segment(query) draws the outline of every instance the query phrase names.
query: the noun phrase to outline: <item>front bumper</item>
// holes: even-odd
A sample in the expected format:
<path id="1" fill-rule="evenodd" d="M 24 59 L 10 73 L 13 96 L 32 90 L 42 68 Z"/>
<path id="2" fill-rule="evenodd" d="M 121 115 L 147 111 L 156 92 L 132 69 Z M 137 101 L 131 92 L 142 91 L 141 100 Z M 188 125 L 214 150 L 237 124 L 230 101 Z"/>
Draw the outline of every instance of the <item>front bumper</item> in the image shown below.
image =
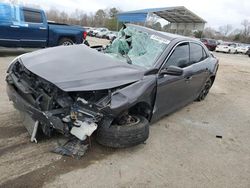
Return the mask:
<path id="1" fill-rule="evenodd" d="M 34 121 L 39 121 L 41 124 L 46 125 L 50 127 L 52 127 L 60 132 L 64 133 L 64 125 L 60 118 L 56 116 L 66 112 L 66 109 L 55 110 L 51 111 L 41 111 L 30 104 L 19 94 L 11 84 L 7 84 L 7 86 L 6 88 L 9 99 L 10 100 L 12 101 L 15 108 L 22 112 L 29 115 Z"/>

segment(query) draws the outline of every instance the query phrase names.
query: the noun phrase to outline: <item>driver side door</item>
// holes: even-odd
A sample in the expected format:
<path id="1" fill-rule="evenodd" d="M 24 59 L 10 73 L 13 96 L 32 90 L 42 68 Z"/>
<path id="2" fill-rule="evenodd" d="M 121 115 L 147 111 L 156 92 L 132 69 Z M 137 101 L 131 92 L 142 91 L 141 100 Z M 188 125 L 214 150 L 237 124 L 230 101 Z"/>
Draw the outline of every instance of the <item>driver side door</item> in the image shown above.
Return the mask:
<path id="1" fill-rule="evenodd" d="M 171 55 L 168 59 L 163 65 L 162 70 L 166 70 L 170 65 L 182 68 L 183 72 L 181 75 L 161 74 L 161 71 L 158 76 L 157 86 L 157 90 L 154 114 L 153 119 L 157 119 L 176 110 L 181 107 L 188 103 L 190 99 L 190 87 L 192 76 L 191 77 L 192 72 L 188 69 L 184 68 L 189 65 L 190 60 L 189 53 L 189 42 L 184 42 L 175 47 L 175 48 Z"/>

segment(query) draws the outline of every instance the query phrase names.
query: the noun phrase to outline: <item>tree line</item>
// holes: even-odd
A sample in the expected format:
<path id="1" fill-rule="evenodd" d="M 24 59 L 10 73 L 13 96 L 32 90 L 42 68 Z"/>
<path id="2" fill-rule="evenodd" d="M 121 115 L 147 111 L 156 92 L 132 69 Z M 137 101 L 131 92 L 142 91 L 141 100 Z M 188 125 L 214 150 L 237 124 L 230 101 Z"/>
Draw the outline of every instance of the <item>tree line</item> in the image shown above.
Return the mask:
<path id="1" fill-rule="evenodd" d="M 98 10 L 94 13 L 90 13 L 88 14 L 82 10 L 76 9 L 74 12 L 70 13 L 63 11 L 58 10 L 55 8 L 50 8 L 49 10 L 45 10 L 48 20 L 53 21 L 60 23 L 93 27 L 106 27 L 111 30 L 116 30 L 121 27 L 121 22 L 118 26 L 118 24 L 116 16 L 121 10 L 115 7 L 103 10 L 102 8 Z M 250 21 L 245 19 L 241 23 L 242 28 L 233 28 L 233 26 L 229 24 L 226 24 L 218 28 L 217 30 L 211 27 L 207 27 L 202 31 L 197 31 L 193 32 L 191 31 L 187 31 L 180 33 L 188 36 L 193 36 L 197 38 L 210 38 L 218 40 L 231 41 L 246 43 L 250 43 Z M 150 15 L 148 20 L 145 26 L 161 31 L 174 32 L 170 30 L 170 24 L 162 26 L 157 17 L 153 15 Z M 18 0 L 5 0 L 16 5 Z M 28 5 L 33 7 L 40 8 L 40 6 L 36 5 Z"/>
<path id="2" fill-rule="evenodd" d="M 92 13 L 88 14 L 83 11 L 77 9 L 71 14 L 61 11 L 55 9 L 51 9 L 46 12 L 48 19 L 56 22 L 70 24 L 86 26 L 93 27 L 106 27 L 111 30 L 117 30 L 117 21 L 116 16 L 121 10 L 115 8 L 105 9 L 106 10 L 101 9 L 97 10 L 94 14 Z M 250 43 L 250 20 L 244 20 L 241 22 L 242 28 L 233 28 L 233 26 L 229 24 L 224 25 L 219 27 L 217 30 L 211 27 L 207 27 L 202 31 L 194 31 L 196 32 L 187 31 L 183 34 L 189 36 L 193 36 L 197 38 L 210 38 L 218 40 L 231 41 L 246 43 Z M 146 26 L 157 30 L 162 31 L 171 32 L 169 24 L 162 26 L 156 17 L 152 16 L 147 23 Z"/>
<path id="3" fill-rule="evenodd" d="M 206 27 L 203 32 L 197 32 L 195 33 L 195 37 L 200 38 L 210 38 L 218 40 L 231 41 L 237 42 L 246 43 L 250 44 L 250 21 L 246 19 L 241 21 L 241 28 L 233 28 L 233 26 L 229 24 L 223 25 L 225 26 L 220 26 L 218 30 L 213 29 L 215 28 L 210 27 Z"/>
<path id="4" fill-rule="evenodd" d="M 46 13 L 48 20 L 53 21 L 60 23 L 85 26 L 94 27 L 106 27 L 111 30 L 116 30 L 117 28 L 117 21 L 116 16 L 119 11 L 118 9 L 114 7 L 115 8 L 105 9 L 106 10 L 101 9 L 97 10 L 94 15 L 93 13 L 88 14 L 85 12 L 81 10 L 76 9 L 73 13 L 70 14 L 64 11 L 60 11 L 56 9 L 52 8 L 51 9 L 46 11 Z"/>

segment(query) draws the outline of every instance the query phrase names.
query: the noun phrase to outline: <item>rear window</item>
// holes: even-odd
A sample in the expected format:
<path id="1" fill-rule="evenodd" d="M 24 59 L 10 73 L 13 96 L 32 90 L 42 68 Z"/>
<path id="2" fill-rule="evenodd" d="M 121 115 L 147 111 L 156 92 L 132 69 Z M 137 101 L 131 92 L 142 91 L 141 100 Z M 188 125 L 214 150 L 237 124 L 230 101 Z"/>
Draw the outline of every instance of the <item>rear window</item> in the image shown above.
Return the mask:
<path id="1" fill-rule="evenodd" d="M 193 43 L 190 43 L 190 64 L 192 64 L 202 61 L 204 58 L 204 51 L 201 45 Z"/>
<path id="2" fill-rule="evenodd" d="M 216 46 L 216 41 L 214 40 L 210 40 L 212 39 L 208 40 L 210 44 L 215 44 Z"/>
<path id="3" fill-rule="evenodd" d="M 27 10 L 23 10 L 24 16 L 24 21 L 26 22 L 37 23 L 41 23 L 43 22 L 41 13 L 39 12 Z"/>

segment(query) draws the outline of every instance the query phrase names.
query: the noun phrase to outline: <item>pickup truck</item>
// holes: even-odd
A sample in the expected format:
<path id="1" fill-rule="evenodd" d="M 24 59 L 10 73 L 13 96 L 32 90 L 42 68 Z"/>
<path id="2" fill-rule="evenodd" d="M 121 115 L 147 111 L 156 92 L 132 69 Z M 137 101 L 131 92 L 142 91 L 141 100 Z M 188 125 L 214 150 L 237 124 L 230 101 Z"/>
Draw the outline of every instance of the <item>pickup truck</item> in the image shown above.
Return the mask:
<path id="1" fill-rule="evenodd" d="M 71 25 L 52 23 L 48 22 L 44 11 L 39 9 L 29 8 L 21 6 L 8 4 L 4 3 L 0 3 L 0 47 L 20 47 L 39 48 L 50 47 L 60 45 L 66 45 L 79 44 L 87 42 L 85 41 L 87 34 L 86 30 L 80 26 L 69 26 Z"/>

